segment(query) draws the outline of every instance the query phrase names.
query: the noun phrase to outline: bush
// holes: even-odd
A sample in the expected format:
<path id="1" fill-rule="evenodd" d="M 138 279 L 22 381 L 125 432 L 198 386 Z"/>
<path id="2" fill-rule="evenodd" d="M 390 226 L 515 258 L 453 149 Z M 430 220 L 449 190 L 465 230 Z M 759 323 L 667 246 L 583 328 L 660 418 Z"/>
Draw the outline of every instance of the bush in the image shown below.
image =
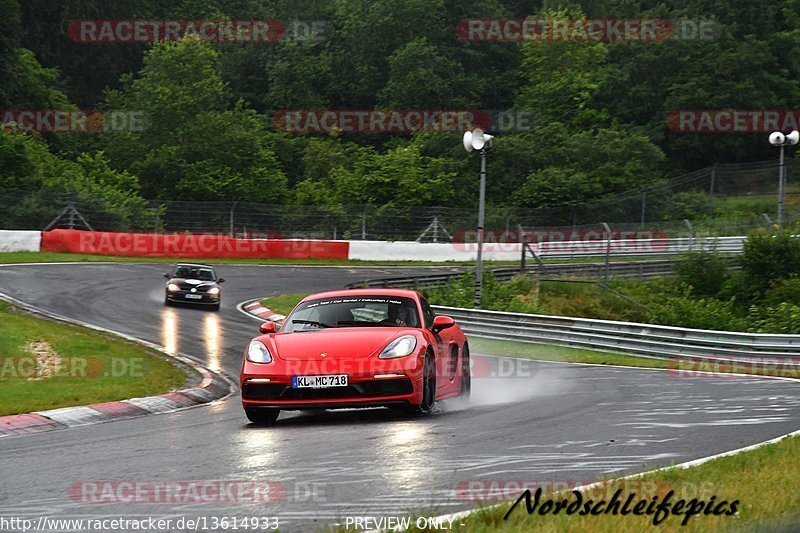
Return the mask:
<path id="1" fill-rule="evenodd" d="M 690 288 L 692 293 L 699 296 L 716 296 L 721 292 L 729 276 L 725 262 L 715 254 L 703 251 L 686 253 L 675 266 L 675 272 L 681 282 Z"/>
<path id="2" fill-rule="evenodd" d="M 744 331 L 748 328 L 746 319 L 739 314 L 731 301 L 723 301 L 710 298 L 697 299 L 689 294 L 678 296 L 669 296 L 659 303 L 652 306 L 648 321 L 654 323 L 688 328 L 736 331 Z"/>
<path id="3" fill-rule="evenodd" d="M 678 192 L 671 197 L 667 205 L 663 220 L 670 221 L 680 221 L 685 219 L 698 220 L 708 218 L 713 211 L 711 200 L 708 194 L 704 192 L 694 191 Z"/>
<path id="4" fill-rule="evenodd" d="M 783 302 L 773 306 L 751 307 L 750 311 L 751 325 L 749 331 L 767 333 L 792 334 L 796 334 L 800 333 L 800 306 L 789 302 Z"/>
<path id="5" fill-rule="evenodd" d="M 763 297 L 768 288 L 777 280 L 784 279 L 800 275 L 800 240 L 787 232 L 783 232 L 776 235 L 771 235 L 767 233 L 759 233 L 750 235 L 745 243 L 744 250 L 741 261 L 744 278 L 743 289 L 746 293 L 739 296 L 740 300 L 752 302 Z"/>
<path id="6" fill-rule="evenodd" d="M 792 277 L 788 279 L 781 279 L 773 282 L 765 294 L 762 303 L 767 306 L 776 306 L 782 303 L 788 303 L 800 305 L 800 277 Z"/>

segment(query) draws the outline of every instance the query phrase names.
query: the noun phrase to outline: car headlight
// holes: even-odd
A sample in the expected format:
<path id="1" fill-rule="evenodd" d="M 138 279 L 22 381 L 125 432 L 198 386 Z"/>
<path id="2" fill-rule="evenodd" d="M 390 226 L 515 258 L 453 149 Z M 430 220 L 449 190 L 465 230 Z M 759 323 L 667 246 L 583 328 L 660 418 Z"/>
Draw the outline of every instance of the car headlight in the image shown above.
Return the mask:
<path id="1" fill-rule="evenodd" d="M 208 290 L 208 294 L 213 295 L 218 295 L 220 292 L 220 288 L 218 287 L 213 287 Z"/>
<path id="2" fill-rule="evenodd" d="M 167 285 L 167 290 L 171 292 L 175 292 L 180 290 L 180 288 L 177 284 L 171 283 Z"/>
<path id="3" fill-rule="evenodd" d="M 398 358 L 407 356 L 414 352 L 417 342 L 415 337 L 410 335 L 397 338 L 393 341 L 379 354 L 379 358 L 384 359 Z"/>
<path id="4" fill-rule="evenodd" d="M 273 360 L 272 356 L 268 348 L 261 342 L 256 340 L 250 341 L 247 351 L 247 359 L 252 362 L 259 363 L 271 363 Z"/>

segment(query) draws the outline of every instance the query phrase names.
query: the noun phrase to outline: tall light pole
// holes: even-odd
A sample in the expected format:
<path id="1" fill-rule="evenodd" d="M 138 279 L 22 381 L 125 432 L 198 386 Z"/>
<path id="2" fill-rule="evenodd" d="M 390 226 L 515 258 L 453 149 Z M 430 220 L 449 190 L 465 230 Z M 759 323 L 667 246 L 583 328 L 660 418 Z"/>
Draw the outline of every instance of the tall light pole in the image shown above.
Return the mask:
<path id="1" fill-rule="evenodd" d="M 476 272 L 476 288 L 474 302 L 474 309 L 480 309 L 481 305 L 481 297 L 483 270 L 482 251 L 483 247 L 485 230 L 484 226 L 485 220 L 486 164 L 486 152 L 491 147 L 494 136 L 486 134 L 479 127 L 470 132 L 465 132 L 463 136 L 463 146 L 468 153 L 476 150 L 480 151 L 481 159 L 478 222 L 478 242 Z"/>
<path id="2" fill-rule="evenodd" d="M 800 132 L 793 130 L 790 134 L 786 135 L 777 131 L 770 134 L 769 139 L 770 144 L 780 147 L 779 179 L 778 196 L 777 226 L 779 231 L 783 229 L 783 216 L 785 200 L 786 179 L 784 150 L 787 145 L 790 146 L 796 145 L 800 140 Z"/>

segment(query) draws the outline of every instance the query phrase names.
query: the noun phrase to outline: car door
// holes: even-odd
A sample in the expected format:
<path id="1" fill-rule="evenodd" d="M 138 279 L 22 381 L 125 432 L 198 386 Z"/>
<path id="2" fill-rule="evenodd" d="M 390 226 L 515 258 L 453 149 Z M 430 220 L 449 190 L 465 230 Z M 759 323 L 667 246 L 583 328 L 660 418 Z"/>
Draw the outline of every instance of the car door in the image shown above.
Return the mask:
<path id="1" fill-rule="evenodd" d="M 437 370 L 437 377 L 436 381 L 438 394 L 443 394 L 449 392 L 454 385 L 456 363 L 457 363 L 458 350 L 454 343 L 453 329 L 451 328 L 438 332 L 433 332 L 432 327 L 435 314 L 426 299 L 421 297 L 420 302 L 422 310 L 424 323 L 425 327 L 430 331 L 434 341 L 433 345 L 435 353 L 435 357 Z"/>

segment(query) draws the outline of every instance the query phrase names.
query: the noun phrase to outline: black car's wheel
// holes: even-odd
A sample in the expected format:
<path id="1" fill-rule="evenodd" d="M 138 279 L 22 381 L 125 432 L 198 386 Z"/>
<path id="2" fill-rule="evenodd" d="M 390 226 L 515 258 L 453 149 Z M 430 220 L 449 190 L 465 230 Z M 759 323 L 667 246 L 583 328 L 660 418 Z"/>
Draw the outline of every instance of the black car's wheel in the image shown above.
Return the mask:
<path id="1" fill-rule="evenodd" d="M 280 409 L 262 408 L 245 408 L 245 413 L 250 422 L 257 425 L 271 425 L 275 423 L 278 418 L 280 413 Z"/>
<path id="2" fill-rule="evenodd" d="M 466 399 L 469 399 L 471 392 L 471 381 L 470 358 L 469 346 L 465 343 L 462 350 L 462 362 L 461 385 L 461 396 Z"/>
<path id="3" fill-rule="evenodd" d="M 217 304 L 210 306 L 211 310 L 216 311 L 218 311 L 220 309 L 220 305 L 218 302 Z"/>
<path id="4" fill-rule="evenodd" d="M 171 306 L 172 304 L 172 303 L 165 295 L 164 301 L 164 305 L 167 306 Z"/>

